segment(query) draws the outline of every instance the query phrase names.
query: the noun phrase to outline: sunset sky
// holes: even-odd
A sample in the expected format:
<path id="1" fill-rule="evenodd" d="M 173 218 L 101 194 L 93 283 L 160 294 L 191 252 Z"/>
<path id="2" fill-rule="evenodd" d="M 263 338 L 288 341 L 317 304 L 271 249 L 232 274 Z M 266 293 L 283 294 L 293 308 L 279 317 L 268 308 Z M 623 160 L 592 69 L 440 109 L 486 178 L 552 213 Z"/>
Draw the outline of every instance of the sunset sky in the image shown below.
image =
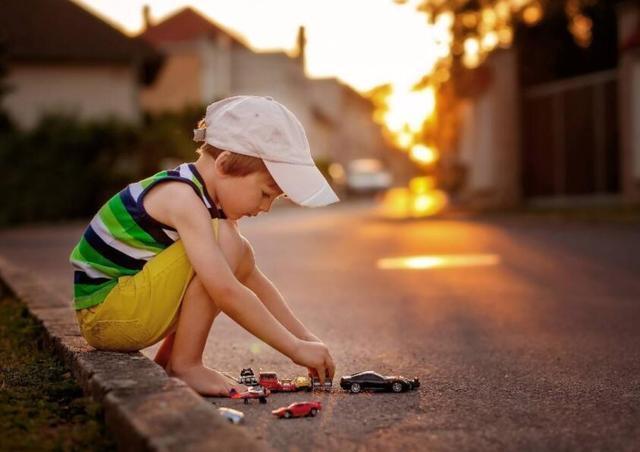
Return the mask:
<path id="1" fill-rule="evenodd" d="M 144 4 L 150 4 L 152 20 L 157 21 L 186 6 L 192 6 L 209 18 L 240 36 L 256 51 L 277 50 L 292 51 L 295 47 L 298 26 L 305 25 L 307 33 L 307 72 L 312 77 L 337 77 L 360 91 L 365 91 L 377 85 L 389 82 L 410 83 L 429 71 L 435 60 L 434 33 L 427 24 L 425 17 L 410 6 L 398 6 L 391 0 L 155 0 L 73 0 L 130 34 L 137 34 L 142 28 L 142 9 Z"/>

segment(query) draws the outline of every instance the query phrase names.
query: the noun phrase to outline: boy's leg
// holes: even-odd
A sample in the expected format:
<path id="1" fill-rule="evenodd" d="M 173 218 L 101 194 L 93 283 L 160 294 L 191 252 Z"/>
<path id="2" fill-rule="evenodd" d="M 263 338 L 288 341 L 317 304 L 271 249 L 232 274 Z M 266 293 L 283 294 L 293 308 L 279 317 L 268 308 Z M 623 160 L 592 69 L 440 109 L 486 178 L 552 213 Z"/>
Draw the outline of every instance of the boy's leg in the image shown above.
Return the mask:
<path id="1" fill-rule="evenodd" d="M 216 304 L 209 296 L 196 274 L 187 287 L 182 302 L 174 338 L 166 369 L 168 373 L 181 379 L 202 395 L 215 396 L 227 396 L 230 389 L 244 390 L 242 385 L 235 384 L 227 377 L 214 370 L 204 367 L 202 360 L 203 352 L 213 321 L 220 311 Z"/>
<path id="2" fill-rule="evenodd" d="M 166 337 L 163 341 L 161 346 L 158 350 L 155 356 L 154 361 L 159 365 L 164 368 L 166 368 L 169 361 L 172 350 L 175 337 L 175 331 Z"/>

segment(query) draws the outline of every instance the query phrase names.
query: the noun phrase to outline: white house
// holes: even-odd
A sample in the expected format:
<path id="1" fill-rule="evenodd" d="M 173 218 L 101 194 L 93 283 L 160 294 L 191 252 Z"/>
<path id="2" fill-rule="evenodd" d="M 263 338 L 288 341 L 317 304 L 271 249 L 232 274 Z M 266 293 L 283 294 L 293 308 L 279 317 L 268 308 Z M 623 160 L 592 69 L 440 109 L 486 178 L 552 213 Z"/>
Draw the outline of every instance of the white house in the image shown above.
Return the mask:
<path id="1" fill-rule="evenodd" d="M 116 117 L 127 120 L 137 120 L 140 114 L 139 87 L 151 81 L 161 61 L 161 56 L 141 40 L 130 38 L 69 0 L 3 0 L 0 10 L 0 44 L 6 52 L 8 71 L 5 83 L 10 90 L 3 99 L 2 106 L 20 127 L 29 128 L 36 124 L 40 117 L 49 112 L 65 112 L 83 119 Z"/>

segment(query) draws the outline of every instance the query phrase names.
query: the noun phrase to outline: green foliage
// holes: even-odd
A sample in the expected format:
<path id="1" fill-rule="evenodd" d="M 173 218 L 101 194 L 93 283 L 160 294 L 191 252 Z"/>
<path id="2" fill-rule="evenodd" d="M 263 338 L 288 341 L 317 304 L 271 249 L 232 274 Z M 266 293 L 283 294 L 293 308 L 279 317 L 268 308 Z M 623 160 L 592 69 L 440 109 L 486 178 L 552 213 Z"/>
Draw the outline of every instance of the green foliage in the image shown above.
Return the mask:
<path id="1" fill-rule="evenodd" d="M 190 108 L 180 113 L 146 116 L 139 126 L 115 120 L 81 121 L 73 117 L 57 115 L 44 117 L 36 127 L 29 131 L 19 131 L 8 124 L 4 129 L 0 123 L 0 167 L 4 169 L 0 182 L 0 192 L 4 194 L 0 207 L 0 225 L 28 222 L 51 221 L 91 216 L 111 196 L 120 190 L 128 183 L 148 176 L 159 170 L 164 159 L 187 161 L 194 160 L 196 145 L 191 139 L 192 130 L 204 110 L 200 108 Z"/>
<path id="2" fill-rule="evenodd" d="M 115 170 L 117 161 L 136 141 L 136 131 L 129 126 L 114 121 L 90 123 L 82 123 L 70 117 L 50 116 L 44 118 L 36 128 L 26 133 L 15 131 L 0 135 L 0 167 L 6 169 L 0 181 L 0 191 L 4 194 L 0 217 L 0 225 L 24 221 L 55 220 L 89 214 L 109 189 L 122 182 L 122 178 Z"/>

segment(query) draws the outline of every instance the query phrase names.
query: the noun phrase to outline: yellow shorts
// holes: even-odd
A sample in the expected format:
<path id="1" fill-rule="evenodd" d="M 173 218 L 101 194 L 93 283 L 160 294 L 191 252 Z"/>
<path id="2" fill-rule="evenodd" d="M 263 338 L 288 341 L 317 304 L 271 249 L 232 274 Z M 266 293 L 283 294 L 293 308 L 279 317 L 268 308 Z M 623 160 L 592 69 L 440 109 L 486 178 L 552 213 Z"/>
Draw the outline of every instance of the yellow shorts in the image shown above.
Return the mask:
<path id="1" fill-rule="evenodd" d="M 136 275 L 119 277 L 117 284 L 110 292 L 102 303 L 93 307 L 75 311 L 82 335 L 90 345 L 98 349 L 114 351 L 136 351 L 154 344 L 169 334 L 175 329 L 183 296 L 194 273 L 183 246 L 182 242 L 178 240 L 153 258 Z M 216 239 L 218 238 L 218 219 L 213 219 L 212 223 Z"/>

